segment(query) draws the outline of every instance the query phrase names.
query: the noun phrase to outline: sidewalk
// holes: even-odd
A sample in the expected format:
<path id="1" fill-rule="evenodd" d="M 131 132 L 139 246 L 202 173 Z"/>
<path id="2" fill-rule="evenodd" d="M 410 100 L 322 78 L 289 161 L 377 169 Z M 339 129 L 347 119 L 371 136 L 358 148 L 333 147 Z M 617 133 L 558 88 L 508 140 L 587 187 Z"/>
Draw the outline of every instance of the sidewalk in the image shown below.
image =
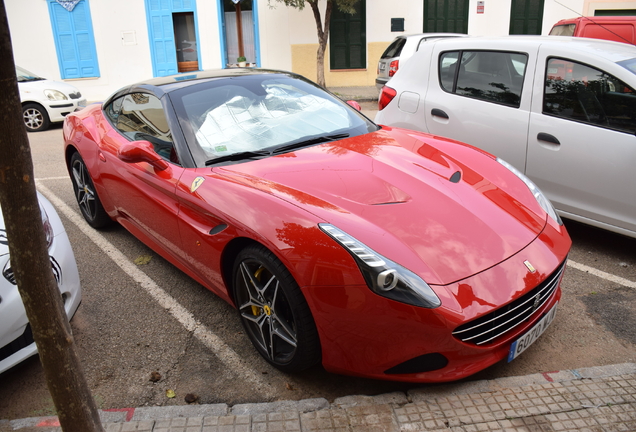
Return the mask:
<path id="1" fill-rule="evenodd" d="M 224 404 L 137 408 L 108 410 L 99 412 L 107 432 L 272 432 L 276 431 L 361 432 L 427 431 L 444 432 L 510 431 L 523 432 L 563 432 L 636 431 L 636 363 L 623 364 L 479 381 L 424 387 L 404 393 L 398 392 L 371 397 L 365 396 L 350 396 L 337 399 L 332 403 L 322 398 L 257 404 L 243 404 L 230 407 Z M 61 431 L 55 417 L 44 417 L 0 422 L 0 431 L 45 432 Z"/>
<path id="2" fill-rule="evenodd" d="M 358 102 L 377 102 L 379 95 L 379 90 L 374 86 L 364 86 L 360 87 L 354 86 L 348 87 L 328 87 L 328 90 L 340 97 L 343 100 L 354 100 Z"/>

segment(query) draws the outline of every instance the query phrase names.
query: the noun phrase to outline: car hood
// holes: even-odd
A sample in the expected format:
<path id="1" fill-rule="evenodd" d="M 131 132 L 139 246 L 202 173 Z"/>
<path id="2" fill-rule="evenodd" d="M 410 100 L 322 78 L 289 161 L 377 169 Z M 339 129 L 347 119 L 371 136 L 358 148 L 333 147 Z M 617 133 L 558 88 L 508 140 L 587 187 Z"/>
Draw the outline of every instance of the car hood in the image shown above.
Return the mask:
<path id="1" fill-rule="evenodd" d="M 70 93 L 74 93 L 80 91 L 72 85 L 62 82 L 45 79 L 43 80 L 18 82 L 18 85 L 20 93 L 22 99 L 31 99 L 41 99 L 48 100 L 43 94 L 44 90 L 50 89 L 59 91 L 63 93 L 68 97 Z"/>
<path id="2" fill-rule="evenodd" d="M 376 132 L 256 161 L 215 168 L 214 171 L 293 203 L 345 231 L 383 255 L 418 273 L 430 284 L 449 284 L 487 269 L 517 253 L 535 239 L 545 226 L 546 216 L 524 184 L 492 157 L 464 144 L 410 131 L 386 128 Z"/>

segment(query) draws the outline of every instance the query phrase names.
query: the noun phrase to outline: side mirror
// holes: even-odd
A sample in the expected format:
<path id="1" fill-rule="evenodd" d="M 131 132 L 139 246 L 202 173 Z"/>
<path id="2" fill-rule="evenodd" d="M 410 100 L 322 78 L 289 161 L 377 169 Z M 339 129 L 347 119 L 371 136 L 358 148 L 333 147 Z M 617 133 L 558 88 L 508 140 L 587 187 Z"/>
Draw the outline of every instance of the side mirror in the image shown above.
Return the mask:
<path id="1" fill-rule="evenodd" d="M 359 111 L 361 111 L 361 107 L 359 103 L 353 100 L 351 100 L 347 101 L 347 105 L 348 104 L 354 108 Z"/>
<path id="2" fill-rule="evenodd" d="M 121 146 L 118 151 L 118 158 L 127 163 L 135 163 L 144 162 L 148 163 L 158 170 L 166 170 L 170 165 L 156 153 L 152 144 L 148 141 L 141 140 L 126 143 Z"/>

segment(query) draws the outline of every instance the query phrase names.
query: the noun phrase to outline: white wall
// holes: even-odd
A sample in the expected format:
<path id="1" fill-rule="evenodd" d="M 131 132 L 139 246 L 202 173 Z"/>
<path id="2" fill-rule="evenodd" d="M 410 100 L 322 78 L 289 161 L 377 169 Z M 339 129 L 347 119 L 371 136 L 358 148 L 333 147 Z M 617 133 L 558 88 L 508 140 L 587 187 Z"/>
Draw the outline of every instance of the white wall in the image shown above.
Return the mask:
<path id="1" fill-rule="evenodd" d="M 292 30 L 290 26 L 290 21 L 294 22 L 300 19 L 304 22 L 308 14 L 313 24 L 313 15 L 308 7 L 300 13 L 295 9 L 286 7 L 283 3 L 278 3 L 274 0 L 271 1 L 271 8 L 268 4 L 267 0 L 259 0 L 257 5 L 259 24 L 260 52 L 261 66 L 265 68 L 287 70 L 291 70 L 292 65 L 291 52 L 290 48 L 292 36 Z M 316 36 L 315 24 L 309 29 L 313 31 L 314 39 L 314 43 L 317 41 Z M 290 14 L 293 14 L 294 19 L 290 19 Z M 301 37 L 306 38 L 303 31 Z M 253 1 L 257 4 L 257 0 Z"/>
<path id="2" fill-rule="evenodd" d="M 367 0 L 366 4 L 367 24 L 367 43 L 380 42 L 389 42 L 399 35 L 421 33 L 423 28 L 423 1 L 379 1 Z M 391 32 L 391 18 L 404 18 L 404 32 Z"/>
<path id="3" fill-rule="evenodd" d="M 14 54 L 14 59 L 16 64 L 34 73 L 53 79 L 60 80 L 60 74 L 48 10 L 48 4 L 43 0 L 5 0 L 5 7 L 8 18 Z"/>
<path id="4" fill-rule="evenodd" d="M 218 1 L 208 0 L 203 1 L 198 0 L 196 5 L 198 22 L 198 32 L 200 57 L 199 60 L 201 69 L 216 69 L 221 68 L 223 63 L 220 40 L 221 36 L 219 25 L 218 5 Z"/>
<path id="5" fill-rule="evenodd" d="M 484 14 L 477 14 L 477 0 L 469 0 L 468 34 L 475 36 L 494 36 L 509 35 L 511 0 L 484 0 Z"/>

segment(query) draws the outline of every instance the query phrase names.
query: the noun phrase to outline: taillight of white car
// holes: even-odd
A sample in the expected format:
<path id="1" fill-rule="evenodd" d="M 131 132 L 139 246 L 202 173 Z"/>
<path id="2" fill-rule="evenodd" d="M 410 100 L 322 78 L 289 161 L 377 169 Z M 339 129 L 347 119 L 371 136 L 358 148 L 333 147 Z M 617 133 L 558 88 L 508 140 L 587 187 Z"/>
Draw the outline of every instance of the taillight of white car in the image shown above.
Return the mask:
<path id="1" fill-rule="evenodd" d="M 380 111 L 384 109 L 394 98 L 397 94 L 396 90 L 386 85 L 382 87 L 381 93 L 379 97 L 378 104 L 378 110 Z"/>

